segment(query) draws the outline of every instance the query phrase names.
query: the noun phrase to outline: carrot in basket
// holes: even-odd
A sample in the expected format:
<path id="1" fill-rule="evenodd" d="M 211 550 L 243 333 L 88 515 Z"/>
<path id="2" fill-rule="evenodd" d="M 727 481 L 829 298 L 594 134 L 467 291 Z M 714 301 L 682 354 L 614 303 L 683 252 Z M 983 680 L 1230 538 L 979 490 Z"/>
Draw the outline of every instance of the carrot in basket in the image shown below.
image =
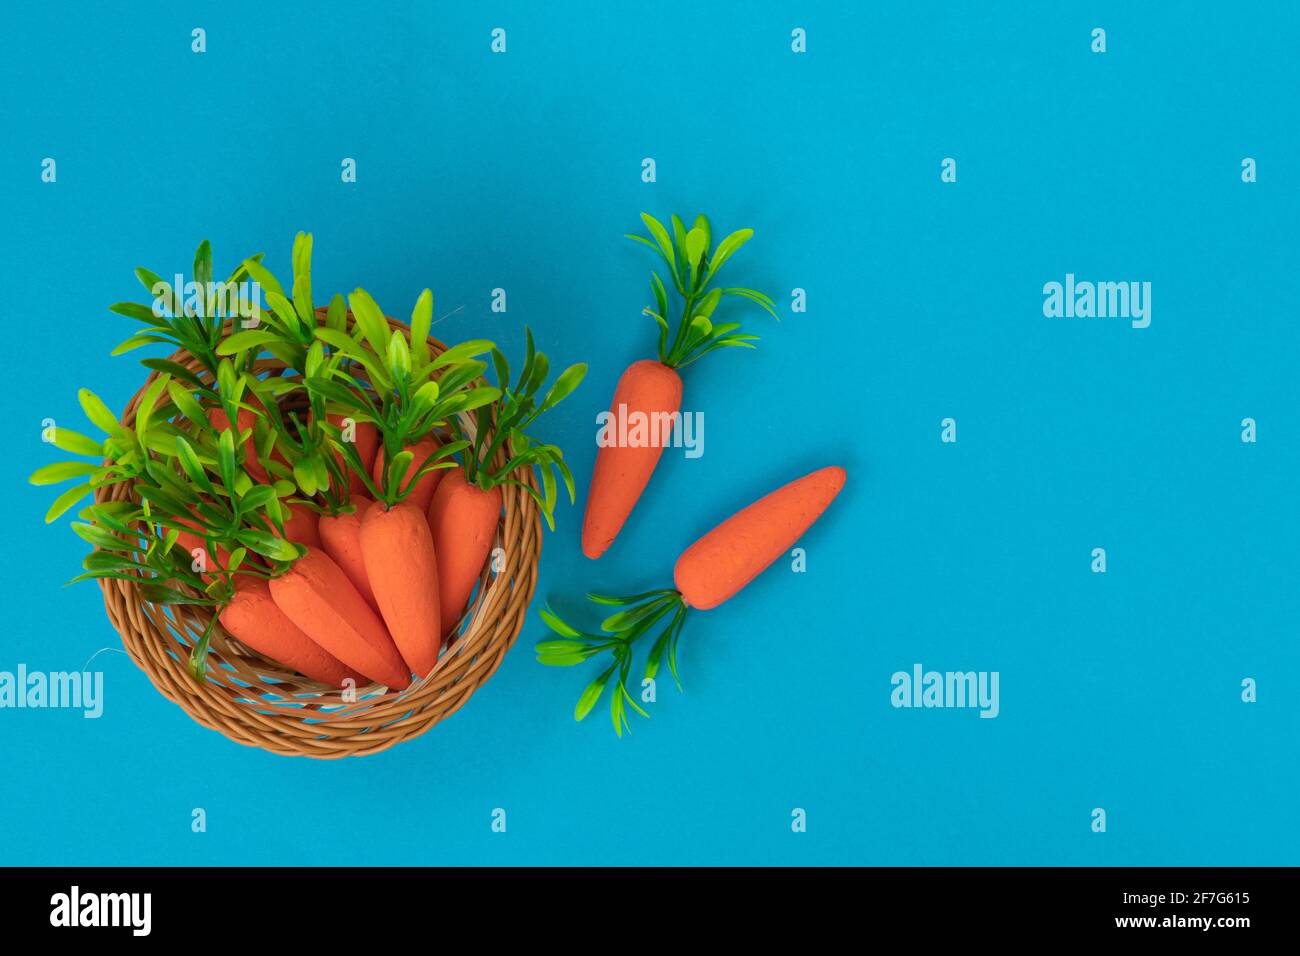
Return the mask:
<path id="1" fill-rule="evenodd" d="M 236 414 L 237 428 L 232 428 L 228 416 L 222 407 L 214 406 L 208 410 L 208 421 L 218 433 L 230 428 L 238 436 L 241 432 L 253 430 L 259 416 L 253 410 L 241 406 Z M 258 484 L 267 484 L 273 480 L 259 458 L 253 436 L 244 443 L 244 467 L 250 477 Z M 272 449 L 270 458 L 283 464 L 287 461 L 278 447 Z"/>
<path id="2" fill-rule="evenodd" d="M 751 504 L 704 535 L 682 553 L 674 567 L 674 588 L 660 589 L 625 598 L 589 594 L 591 601 L 621 608 L 602 622 L 602 634 L 585 633 L 563 621 L 547 608 L 541 617 L 560 638 L 539 643 L 536 648 L 540 663 L 558 666 L 577 665 L 607 650 L 614 651 L 614 661 L 584 691 L 575 710 L 575 719 L 585 718 L 617 671 L 617 686 L 611 702 L 611 716 L 619 736 L 627 725 L 627 706 L 648 717 L 627 688 L 632 658 L 631 645 L 662 620 L 668 619 L 649 652 L 644 677 L 653 679 L 666 652 L 671 673 L 677 679 L 676 648 L 688 608 L 711 609 L 731 598 L 792 547 L 833 501 L 847 480 L 844 468 L 826 467 L 795 480 Z"/>
<path id="3" fill-rule="evenodd" d="M 774 304 L 767 295 L 747 288 L 708 288 L 717 271 L 754 233 L 746 228 L 728 235 L 710 253 L 711 227 L 706 217 L 698 216 L 689 232 L 677 216 L 672 216 L 672 235 L 655 217 L 641 213 L 652 238 L 628 236 L 654 249 L 669 267 L 672 283 L 684 302 L 682 316 L 670 341 L 667 289 L 656 273 L 651 282 L 655 305 L 642 310 L 659 325 L 658 359 L 634 362 L 619 380 L 594 466 L 582 532 L 582 552 L 591 559 L 599 558 L 613 543 L 646 487 L 680 414 L 682 383 L 677 371 L 720 347 L 751 347 L 757 336 L 738 333 L 739 323 L 713 324 L 712 316 L 724 296 L 736 296 L 756 302 L 775 317 Z"/>
<path id="4" fill-rule="evenodd" d="M 254 650 L 313 679 L 334 687 L 341 687 L 345 679 L 350 678 L 362 685 L 366 680 L 326 651 L 293 623 L 274 602 L 268 583 L 261 578 L 242 576 L 238 580 L 231 600 L 217 618 L 228 633 Z"/>
<path id="5" fill-rule="evenodd" d="M 370 605 L 378 611 L 378 607 L 366 570 L 360 544 L 361 517 L 372 502 L 369 498 L 357 495 L 351 499 L 356 511 L 344 514 L 325 515 L 320 518 L 319 532 L 323 548 L 345 572 Z"/>
<path id="6" fill-rule="evenodd" d="M 531 332 L 526 329 L 525 359 L 516 385 L 511 389 L 510 368 L 505 355 L 493 347 L 492 364 L 503 399 L 479 410 L 472 442 L 458 419 L 448 424 L 454 437 L 467 447 L 459 453 L 462 469 L 453 469 L 437 487 L 427 513 L 438 561 L 438 584 L 442 617 L 441 634 L 447 639 L 460 620 L 490 552 L 501 519 L 502 485 L 519 485 L 536 500 L 548 525 L 553 528 L 553 511 L 557 495 L 557 474 L 573 500 L 573 479 L 558 447 L 536 441 L 525 432 L 541 414 L 556 406 L 580 384 L 586 372 L 585 364 L 572 365 L 560 374 L 544 394 L 539 393 L 550 369 L 547 355 L 537 352 Z M 520 481 L 521 471 L 536 467 L 542 479 L 542 494 Z"/>
<path id="7" fill-rule="evenodd" d="M 435 470 L 422 475 L 417 478 L 405 477 L 401 491 L 409 497 L 405 499 L 422 512 L 426 511 L 438 484 L 444 474 L 444 470 Z M 414 473 L 425 460 L 438 451 L 440 445 L 433 437 L 426 437 L 404 447 L 414 456 L 410 474 Z M 372 477 L 377 487 L 382 486 L 386 456 L 382 446 L 375 454 L 372 470 Z"/>
<path id="8" fill-rule="evenodd" d="M 217 405 L 208 411 L 208 421 L 217 432 L 232 429 L 237 435 L 241 432 L 253 429 L 257 419 L 256 414 L 247 408 L 240 408 L 237 413 L 237 427 L 233 428 L 225 411 Z M 251 438 L 244 444 L 244 467 L 250 477 L 258 484 L 267 484 L 270 479 L 267 471 L 258 458 L 255 443 Z"/>
<path id="9" fill-rule="evenodd" d="M 322 543 L 319 531 L 320 515 L 305 504 L 298 502 L 284 505 L 289 516 L 284 520 L 284 539 L 311 548 L 320 548 Z M 280 533 L 272 526 L 271 530 L 275 533 Z"/>
<path id="10" fill-rule="evenodd" d="M 441 616 L 441 636 L 446 637 L 454 628 L 467 604 L 493 544 L 501 516 L 502 498 L 499 486 L 484 489 L 468 482 L 462 469 L 454 469 L 443 479 L 433 495 L 428 514 L 437 562 L 437 578 Z"/>
<path id="11" fill-rule="evenodd" d="M 425 515 L 411 502 L 402 502 L 389 507 L 382 501 L 367 509 L 360 522 L 359 542 L 365 570 L 376 603 L 398 649 L 410 670 L 421 677 L 427 676 L 436 665 L 441 641 L 437 562 L 432 538 Z"/>
<path id="12" fill-rule="evenodd" d="M 323 550 L 309 549 L 286 573 L 270 581 L 269 589 L 276 606 L 299 628 L 326 651 L 370 679 L 397 689 L 403 689 L 410 685 L 409 672 L 385 626 L 344 572 Z"/>
<path id="13" fill-rule="evenodd" d="M 373 423 L 366 421 L 354 421 L 352 439 L 361 461 L 368 470 L 372 468 L 375 461 L 379 439 L 378 431 Z M 365 485 L 361 477 L 347 468 L 341 452 L 335 450 L 333 454 L 340 467 L 348 476 L 350 494 L 356 496 L 365 492 Z M 341 429 L 344 428 L 344 420 L 350 417 L 344 413 L 327 414 L 327 420 Z"/>
<path id="14" fill-rule="evenodd" d="M 211 581 L 214 572 L 226 569 L 229 565 L 230 555 L 224 548 L 217 546 L 214 554 L 210 548 L 207 541 L 196 532 L 181 530 L 178 534 L 176 546 L 181 548 L 195 560 L 197 560 L 196 551 L 201 552 L 205 569 L 201 573 L 202 581 Z"/>

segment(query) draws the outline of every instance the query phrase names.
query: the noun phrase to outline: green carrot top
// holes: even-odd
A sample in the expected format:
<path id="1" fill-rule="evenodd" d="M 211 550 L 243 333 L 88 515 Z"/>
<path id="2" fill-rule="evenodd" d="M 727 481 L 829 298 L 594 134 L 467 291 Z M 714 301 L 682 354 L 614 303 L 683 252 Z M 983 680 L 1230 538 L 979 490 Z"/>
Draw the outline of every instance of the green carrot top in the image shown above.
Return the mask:
<path id="1" fill-rule="evenodd" d="M 524 359 L 517 381 L 511 387 L 511 371 L 506 356 L 494 346 L 490 351 L 493 369 L 502 401 L 480 407 L 475 416 L 472 436 L 457 418 L 448 423 L 453 435 L 465 445 L 460 455 L 468 482 L 484 490 L 501 485 L 513 485 L 521 488 L 536 501 L 549 527 L 554 530 L 553 512 L 557 497 L 557 475 L 566 487 L 571 503 L 576 499 L 572 475 L 559 447 L 536 440 L 527 431 L 541 415 L 553 408 L 576 389 L 586 374 L 586 363 L 577 363 L 566 368 L 539 399 L 539 394 L 549 374 L 549 360 L 545 354 L 537 351 L 531 331 L 525 326 L 526 345 Z M 541 492 L 513 477 L 517 469 L 537 467 L 542 485 Z M 503 451 L 508 440 L 511 447 L 508 459 Z"/>
<path id="2" fill-rule="evenodd" d="M 726 347 L 753 348 L 758 336 L 740 333 L 741 323 L 712 324 L 712 316 L 725 296 L 739 297 L 755 302 L 777 319 L 773 300 L 764 293 L 741 287 L 710 287 L 713 279 L 728 259 L 753 236 L 753 229 L 744 228 L 728 235 L 711 251 L 711 227 L 707 218 L 700 214 L 688 231 L 677 214 L 671 216 L 672 232 L 650 214 L 641 213 L 652 238 L 629 234 L 628 238 L 650 247 L 662 258 L 668 267 L 672 284 L 683 301 L 681 316 L 674 332 L 668 322 L 669 306 L 667 289 L 657 273 L 652 273 L 651 286 L 655 304 L 642 311 L 659 325 L 658 353 L 660 362 L 672 368 L 685 367 L 712 351 Z"/>
<path id="3" fill-rule="evenodd" d="M 170 343 L 192 355 L 210 373 L 215 375 L 219 357 L 218 349 L 227 319 L 256 322 L 259 304 L 249 269 L 259 270 L 262 253 L 247 259 L 223 282 L 213 282 L 213 259 L 210 242 L 203 240 L 195 253 L 192 278 L 184 282 L 179 274 L 170 281 L 143 267 L 136 268 L 135 275 L 153 299 L 152 303 L 121 302 L 110 305 L 110 311 L 141 323 L 145 328 L 122 342 L 111 352 L 115 356 L 147 345 Z M 149 358 L 141 362 L 148 368 L 186 380 L 193 378 L 193 373 L 169 359 Z"/>
<path id="4" fill-rule="evenodd" d="M 405 499 L 423 474 L 456 465 L 451 456 L 469 446 L 467 440 L 444 443 L 418 464 L 408 447 L 461 415 L 490 405 L 502 397 L 499 389 L 480 384 L 488 364 L 475 357 L 496 349 L 491 340 L 469 340 L 433 356 L 428 341 L 433 305 L 432 293 L 426 288 L 416 301 L 409 329 L 391 328 L 377 302 L 361 288 L 347 298 L 356 322 L 352 335 L 330 323 L 315 329 L 313 351 L 329 345 L 332 358 L 313 361 L 309 353 L 305 385 L 313 401 L 326 401 L 358 422 L 371 422 L 380 434 L 382 463 L 379 481 L 375 482 L 352 443 L 343 440 L 342 429 L 317 416 L 330 441 L 376 499 L 392 505 Z M 340 297 L 329 308 L 343 317 L 345 310 Z"/>

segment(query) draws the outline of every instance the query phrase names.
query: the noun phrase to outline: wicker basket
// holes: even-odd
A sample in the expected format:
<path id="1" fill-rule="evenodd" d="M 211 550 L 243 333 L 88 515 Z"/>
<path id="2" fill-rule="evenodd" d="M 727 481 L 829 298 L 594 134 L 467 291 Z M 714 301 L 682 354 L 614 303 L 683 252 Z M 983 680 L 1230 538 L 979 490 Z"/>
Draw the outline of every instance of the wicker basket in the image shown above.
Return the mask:
<path id="1" fill-rule="evenodd" d="M 503 514 L 495 546 L 504 549 L 499 571 L 486 567 L 467 612 L 469 620 L 454 641 L 443 650 L 435 670 L 405 690 L 381 692 L 380 686 L 359 687 L 349 695 L 291 671 L 242 645 L 217 625 L 212 632 L 206 681 L 197 681 L 188 670 L 189 651 L 211 618 L 211 609 L 191 606 L 157 606 L 144 601 L 134 583 L 117 579 L 101 580 L 108 617 L 121 636 L 126 651 L 162 694 L 180 706 L 197 722 L 239 743 L 279 754 L 327 759 L 373 754 L 421 734 L 460 708 L 494 672 L 521 632 L 535 587 L 542 537 L 538 505 L 520 487 L 502 486 Z M 97 489 L 96 501 L 121 500 L 134 493 L 127 483 Z M 188 353 L 179 352 L 171 359 L 202 375 L 201 367 Z M 132 425 L 144 386 L 126 407 L 123 421 Z M 257 368 L 281 372 L 285 365 L 275 360 L 259 360 Z M 532 470 L 520 470 L 514 477 L 536 489 Z M 430 349 L 436 354 L 447 347 L 430 337 Z M 407 328 L 390 318 L 391 328 Z"/>

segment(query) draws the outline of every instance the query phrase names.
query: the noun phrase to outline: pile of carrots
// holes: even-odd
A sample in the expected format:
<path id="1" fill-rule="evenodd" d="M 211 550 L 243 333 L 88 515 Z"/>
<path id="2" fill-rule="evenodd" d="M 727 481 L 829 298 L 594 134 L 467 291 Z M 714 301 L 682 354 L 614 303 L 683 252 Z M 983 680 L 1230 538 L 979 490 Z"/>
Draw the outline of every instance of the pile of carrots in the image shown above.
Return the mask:
<path id="1" fill-rule="evenodd" d="M 143 360 L 156 375 L 141 397 L 132 426 L 119 421 L 95 395 L 83 389 L 80 402 L 103 440 L 58 428 L 51 440 L 64 450 L 100 461 L 65 461 L 43 467 L 31 477 L 36 484 L 82 479 L 54 502 L 48 522 L 106 484 L 131 483 L 129 500 L 90 504 L 73 529 L 94 546 L 81 577 L 132 579 L 151 602 L 212 607 L 211 620 L 191 649 L 191 671 L 202 679 L 214 626 L 272 661 L 330 687 L 378 685 L 398 691 L 433 673 L 443 648 L 454 641 L 499 530 L 503 485 L 515 483 L 532 495 L 550 524 L 560 481 L 573 498 L 573 482 L 559 447 L 534 440 L 526 429 L 580 384 L 586 366 L 570 366 L 543 392 L 550 366 L 528 332 L 524 366 L 514 382 L 506 358 L 490 340 L 471 340 L 434 355 L 431 349 L 432 295 L 424 290 L 407 326 L 394 328 L 365 290 L 334 296 L 321 316 L 312 303 L 309 235 L 298 234 L 293 248 L 293 280 L 288 293 L 256 257 L 244 260 L 229 281 L 256 281 L 268 303 L 256 322 L 230 328 L 207 295 L 173 310 L 122 302 L 112 310 L 148 326 L 117 350 L 168 342 L 182 351 L 171 358 Z M 211 287 L 211 249 L 205 241 L 196 255 L 194 277 L 199 288 Z M 520 469 L 537 468 L 542 490 L 520 481 Z M 269 354 L 287 367 L 269 375 L 259 359 Z M 152 294 L 157 275 L 136 270 Z M 177 359 L 197 359 L 200 374 Z"/>

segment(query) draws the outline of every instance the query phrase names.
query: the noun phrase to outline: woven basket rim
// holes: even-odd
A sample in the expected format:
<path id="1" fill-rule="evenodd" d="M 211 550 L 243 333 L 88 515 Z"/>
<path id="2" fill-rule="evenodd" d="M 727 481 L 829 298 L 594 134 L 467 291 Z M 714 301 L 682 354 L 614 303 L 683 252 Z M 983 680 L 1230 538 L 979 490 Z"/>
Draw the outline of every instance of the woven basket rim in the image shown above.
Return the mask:
<path id="1" fill-rule="evenodd" d="M 459 634 L 443 651 L 434 670 L 401 692 L 372 685 L 342 692 L 290 671 L 230 637 L 218 624 L 212 631 L 207 679 L 199 683 L 188 671 L 188 651 L 214 612 L 204 607 L 159 607 L 144 601 L 135 582 L 117 579 L 100 579 L 106 611 L 129 656 L 161 694 L 181 707 L 194 721 L 239 743 L 283 755 L 326 759 L 373 754 L 421 734 L 462 707 L 472 695 L 494 673 L 521 633 L 536 585 L 542 538 L 540 514 L 536 501 L 521 487 L 502 485 L 503 509 L 492 556 L 484 569 Z M 123 411 L 122 422 L 131 425 L 143 392 L 160 374 L 153 370 Z M 95 502 L 126 499 L 131 493 L 127 483 L 97 488 Z M 208 378 L 199 363 L 183 349 L 169 359 Z M 512 476 L 536 491 L 537 484 L 531 469 L 520 469 Z M 285 370 L 280 360 L 264 359 L 257 362 L 258 371 Z M 430 335 L 428 342 L 434 355 L 448 346 Z M 389 316 L 389 327 L 409 332 L 408 326 Z"/>

